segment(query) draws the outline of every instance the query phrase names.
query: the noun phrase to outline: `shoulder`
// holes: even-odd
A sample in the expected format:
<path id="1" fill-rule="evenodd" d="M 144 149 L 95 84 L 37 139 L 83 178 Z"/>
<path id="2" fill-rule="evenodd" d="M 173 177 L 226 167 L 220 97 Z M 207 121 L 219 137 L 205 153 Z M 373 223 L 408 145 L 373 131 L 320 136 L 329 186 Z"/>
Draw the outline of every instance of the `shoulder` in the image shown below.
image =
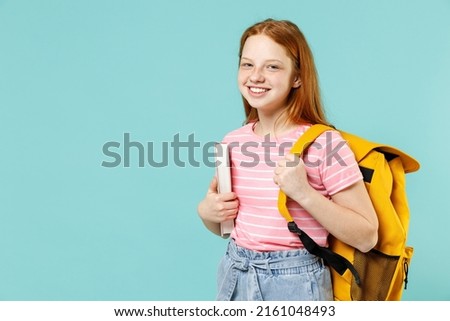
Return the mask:
<path id="1" fill-rule="evenodd" d="M 305 154 L 316 159 L 320 159 L 322 163 L 326 160 L 326 165 L 345 165 L 349 162 L 353 164 L 355 163 L 355 157 L 353 152 L 348 143 L 344 138 L 342 134 L 338 130 L 332 129 L 324 132 L 320 135 L 308 149 Z"/>
<path id="2" fill-rule="evenodd" d="M 335 129 L 330 129 L 320 134 L 315 140 L 310 149 L 318 151 L 323 151 L 327 149 L 332 148 L 331 149 L 337 146 L 344 146 L 345 144 L 348 149 L 347 142 L 339 131 Z M 299 130 L 299 137 L 313 126 L 308 124 L 306 125 L 302 125 Z"/>
<path id="3" fill-rule="evenodd" d="M 316 139 L 315 141 L 317 142 L 324 143 L 331 140 L 336 141 L 345 141 L 345 140 L 339 131 L 335 129 L 331 128 L 330 130 L 327 130 L 319 135 Z M 308 123 L 303 123 L 305 124 L 299 124 L 296 129 L 293 133 L 293 137 L 297 139 L 299 138 L 309 130 L 313 125 Z"/>
<path id="4" fill-rule="evenodd" d="M 329 142 L 330 140 L 337 141 L 344 141 L 345 143 L 345 140 L 339 131 L 335 129 L 329 129 L 331 130 L 327 130 L 320 135 L 317 139 L 318 141 L 322 141 Z"/>
<path id="5" fill-rule="evenodd" d="M 329 130 L 320 135 L 312 146 L 309 148 L 306 159 L 313 168 L 315 168 L 323 186 L 325 187 L 328 195 L 333 195 L 345 189 L 358 181 L 362 180 L 362 175 L 355 157 L 354 153 L 342 135 L 338 130 Z"/>

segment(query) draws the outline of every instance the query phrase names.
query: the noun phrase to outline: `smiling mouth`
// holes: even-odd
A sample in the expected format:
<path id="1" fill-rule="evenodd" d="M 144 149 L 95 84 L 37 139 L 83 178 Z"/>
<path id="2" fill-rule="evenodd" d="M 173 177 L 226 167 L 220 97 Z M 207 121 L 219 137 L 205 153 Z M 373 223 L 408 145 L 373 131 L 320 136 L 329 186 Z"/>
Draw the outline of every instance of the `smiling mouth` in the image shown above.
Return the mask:
<path id="1" fill-rule="evenodd" d="M 252 93 L 259 94 L 264 93 L 270 90 L 266 88 L 254 87 L 249 87 L 249 89 Z"/>

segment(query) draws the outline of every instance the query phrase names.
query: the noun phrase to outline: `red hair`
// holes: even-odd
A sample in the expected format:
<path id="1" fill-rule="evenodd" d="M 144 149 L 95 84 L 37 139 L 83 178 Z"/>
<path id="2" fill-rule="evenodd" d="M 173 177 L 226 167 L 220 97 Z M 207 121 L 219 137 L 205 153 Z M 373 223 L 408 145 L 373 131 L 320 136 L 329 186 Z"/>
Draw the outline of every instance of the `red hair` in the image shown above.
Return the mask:
<path id="1" fill-rule="evenodd" d="M 257 23 L 245 30 L 240 40 L 239 59 L 241 59 L 243 47 L 247 39 L 251 36 L 264 34 L 269 37 L 274 41 L 286 49 L 287 54 L 293 62 L 294 72 L 297 77 L 301 80 L 301 86 L 298 88 L 292 88 L 289 94 L 287 106 L 284 113 L 288 122 L 296 123 L 329 124 L 326 120 L 321 101 L 317 73 L 312 53 L 306 40 L 303 34 L 295 24 L 287 20 L 278 20 L 268 19 Z M 249 104 L 243 96 L 243 100 L 246 118 L 246 123 L 257 121 L 258 117 L 257 110 L 249 105 Z"/>

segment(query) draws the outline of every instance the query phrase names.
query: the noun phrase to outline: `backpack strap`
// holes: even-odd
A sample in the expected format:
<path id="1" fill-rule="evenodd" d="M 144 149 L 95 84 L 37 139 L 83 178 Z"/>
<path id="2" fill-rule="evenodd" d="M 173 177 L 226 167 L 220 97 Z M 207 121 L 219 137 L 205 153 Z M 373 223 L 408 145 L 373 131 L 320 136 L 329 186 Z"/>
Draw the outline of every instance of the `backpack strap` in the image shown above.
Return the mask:
<path id="1" fill-rule="evenodd" d="M 320 124 L 312 125 L 305 133 L 303 133 L 300 137 L 295 143 L 291 149 L 290 152 L 300 157 L 303 153 L 320 135 L 326 131 L 331 130 L 335 130 L 332 127 Z M 293 221 L 293 219 L 288 210 L 286 206 L 287 197 L 280 189 L 278 200 L 278 208 L 281 214 L 288 222 Z"/>
<path id="2" fill-rule="evenodd" d="M 310 237 L 298 227 L 289 212 L 286 205 L 287 197 L 284 192 L 280 190 L 278 200 L 278 208 L 281 215 L 285 218 L 288 223 L 288 227 L 289 231 L 298 235 L 305 248 L 311 253 L 323 259 L 326 263 L 337 271 L 341 276 L 348 269 L 353 273 L 356 284 L 360 285 L 361 281 L 357 272 L 351 263 L 344 257 L 330 250 L 329 248 L 320 246 Z M 316 138 L 326 131 L 335 129 L 334 128 L 321 124 L 317 124 L 310 127 L 296 142 L 291 149 L 291 153 L 301 156 L 306 149 L 314 142 Z"/>

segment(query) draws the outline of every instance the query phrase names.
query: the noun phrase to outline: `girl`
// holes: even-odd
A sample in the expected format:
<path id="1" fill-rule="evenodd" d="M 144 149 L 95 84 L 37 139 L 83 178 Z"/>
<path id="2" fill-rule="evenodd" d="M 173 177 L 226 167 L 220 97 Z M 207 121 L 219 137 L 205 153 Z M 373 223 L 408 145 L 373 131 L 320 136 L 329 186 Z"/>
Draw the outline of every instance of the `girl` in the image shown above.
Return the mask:
<path id="1" fill-rule="evenodd" d="M 377 242 L 377 218 L 363 183 L 361 174 L 351 150 L 337 131 L 329 131 L 320 136 L 301 160 L 288 153 L 293 143 L 314 123 L 327 124 L 320 100 L 318 81 L 312 54 L 303 35 L 296 25 L 289 21 L 279 21 L 268 19 L 249 27 L 241 37 L 239 56 L 238 86 L 243 98 L 246 120 L 245 125 L 226 135 L 223 141 L 231 146 L 233 193 L 218 194 L 216 177 L 212 180 L 205 198 L 199 203 L 198 212 L 205 225 L 212 232 L 220 236 L 220 223 L 229 219 L 235 219 L 235 224 L 226 253 L 220 264 L 218 274 L 218 300 L 333 300 L 330 272 L 321 259 L 309 253 L 302 245 L 297 235 L 288 231 L 285 220 L 277 210 L 277 197 L 280 188 L 288 197 L 288 209 L 298 225 L 321 246 L 326 246 L 329 233 L 364 252 L 370 250 Z"/>

